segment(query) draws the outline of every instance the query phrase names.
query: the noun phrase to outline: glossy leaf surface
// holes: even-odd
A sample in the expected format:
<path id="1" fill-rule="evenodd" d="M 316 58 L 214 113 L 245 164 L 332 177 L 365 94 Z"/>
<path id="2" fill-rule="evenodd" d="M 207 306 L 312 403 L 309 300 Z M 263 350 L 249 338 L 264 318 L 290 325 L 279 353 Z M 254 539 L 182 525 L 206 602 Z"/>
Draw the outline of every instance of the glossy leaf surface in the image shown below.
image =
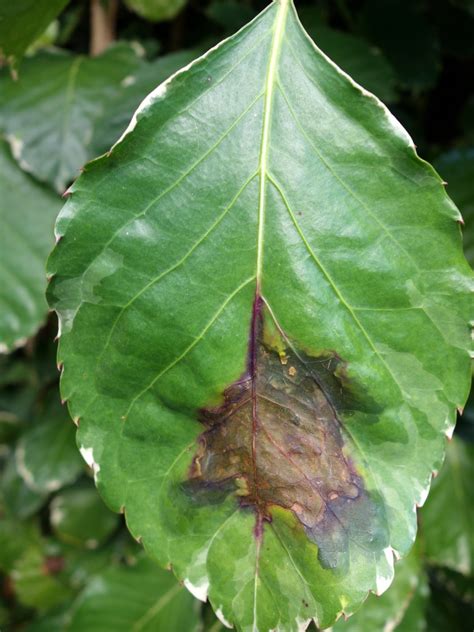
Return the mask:
<path id="1" fill-rule="evenodd" d="M 5 58 L 11 65 L 15 64 L 34 40 L 40 37 L 49 24 L 61 11 L 66 5 L 69 0 L 16 0 L 12 2 L 5 0 L 0 4 L 0 61 Z"/>
<path id="2" fill-rule="evenodd" d="M 4 352 L 24 343 L 28 337 L 34 334 L 46 318 L 47 306 L 44 296 L 46 284 L 45 261 L 54 242 L 53 229 L 55 218 L 61 207 L 61 200 L 52 192 L 35 182 L 17 166 L 6 143 L 0 139 L 0 259 L 0 351 Z"/>
<path id="3" fill-rule="evenodd" d="M 156 90 L 141 106 L 123 140 L 107 156 L 91 163 L 76 184 L 56 226 L 60 240 L 50 260 L 50 300 L 61 319 L 60 361 L 64 364 L 62 391 L 79 426 L 79 444 L 110 507 L 125 511 L 130 530 L 162 565 L 172 564 L 174 572 L 197 597 L 208 597 L 219 616 L 244 631 L 297 631 L 315 619 L 322 628 L 331 625 L 340 612 L 352 613 L 372 590 L 383 593 L 393 577 L 393 548 L 403 555 L 412 545 L 416 530 L 415 503 L 422 503 L 444 450 L 445 434 L 453 429 L 456 407 L 464 404 L 469 386 L 469 269 L 462 255 L 458 212 L 432 168 L 417 157 L 411 139 L 377 99 L 356 85 L 317 49 L 303 31 L 290 1 L 273 3 L 256 20 Z"/>

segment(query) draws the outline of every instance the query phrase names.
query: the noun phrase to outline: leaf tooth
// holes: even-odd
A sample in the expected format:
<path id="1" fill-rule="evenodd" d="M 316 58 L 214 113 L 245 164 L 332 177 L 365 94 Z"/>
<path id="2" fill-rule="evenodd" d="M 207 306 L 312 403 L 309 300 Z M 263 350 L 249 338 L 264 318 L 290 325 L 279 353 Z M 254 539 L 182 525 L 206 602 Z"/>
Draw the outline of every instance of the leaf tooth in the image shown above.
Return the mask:
<path id="1" fill-rule="evenodd" d="M 225 627 L 231 629 L 234 627 L 225 617 L 223 613 L 222 606 L 222 605 L 215 610 L 215 614 L 218 619 L 224 626 Z"/>
<path id="2" fill-rule="evenodd" d="M 209 585 L 209 582 L 206 578 L 200 585 L 194 584 L 186 577 L 183 581 L 184 585 L 191 594 L 197 599 L 202 602 L 206 602 L 207 601 Z"/>

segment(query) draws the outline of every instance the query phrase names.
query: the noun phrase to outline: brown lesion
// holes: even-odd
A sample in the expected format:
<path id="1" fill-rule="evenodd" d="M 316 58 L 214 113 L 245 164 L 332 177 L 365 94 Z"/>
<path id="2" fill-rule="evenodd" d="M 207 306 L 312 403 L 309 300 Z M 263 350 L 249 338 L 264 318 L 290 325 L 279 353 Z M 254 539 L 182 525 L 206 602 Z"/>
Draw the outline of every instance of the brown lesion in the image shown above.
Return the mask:
<path id="1" fill-rule="evenodd" d="M 225 391 L 223 404 L 219 407 L 202 410 L 200 419 L 207 429 L 201 434 L 189 475 L 189 484 L 203 492 L 215 490 L 234 491 L 242 507 L 252 508 L 256 514 L 255 534 L 259 538 L 263 532 L 263 522 L 272 520 L 272 507 L 277 505 L 293 512 L 309 536 L 320 548 L 320 558 L 331 566 L 336 566 L 339 555 L 347 546 L 349 537 L 360 539 L 360 527 L 351 523 L 351 514 L 365 514 L 362 520 L 370 520 L 376 509 L 364 489 L 363 482 L 345 450 L 345 437 L 338 411 L 344 409 L 345 389 L 339 376 L 342 361 L 333 354 L 315 358 L 294 350 L 272 323 L 260 298 L 256 300 L 249 345 L 248 367 L 244 376 Z M 369 545 L 375 539 L 372 533 L 367 539 L 363 546 Z"/>

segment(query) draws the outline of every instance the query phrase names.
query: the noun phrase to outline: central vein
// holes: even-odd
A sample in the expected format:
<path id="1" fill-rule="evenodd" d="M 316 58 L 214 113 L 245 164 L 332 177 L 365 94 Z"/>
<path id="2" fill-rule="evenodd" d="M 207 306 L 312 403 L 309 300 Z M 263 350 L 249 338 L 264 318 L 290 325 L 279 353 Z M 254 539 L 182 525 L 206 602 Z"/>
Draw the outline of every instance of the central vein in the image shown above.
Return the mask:
<path id="1" fill-rule="evenodd" d="M 263 254 L 264 232 L 266 198 L 267 178 L 267 168 L 270 140 L 272 108 L 278 63 L 284 31 L 288 10 L 290 0 L 276 0 L 279 5 L 275 22 L 265 86 L 265 97 L 263 117 L 263 127 L 260 154 L 260 161 L 259 165 L 260 177 L 258 220 L 257 263 L 256 280 L 257 278 L 257 294 L 260 288 L 263 263 Z"/>

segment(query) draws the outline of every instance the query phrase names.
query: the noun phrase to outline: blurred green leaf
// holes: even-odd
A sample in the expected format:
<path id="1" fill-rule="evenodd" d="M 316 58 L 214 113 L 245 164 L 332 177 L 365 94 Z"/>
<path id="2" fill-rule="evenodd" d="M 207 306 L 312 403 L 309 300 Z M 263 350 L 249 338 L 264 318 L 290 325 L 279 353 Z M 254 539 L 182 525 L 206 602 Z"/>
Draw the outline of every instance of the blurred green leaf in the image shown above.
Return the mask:
<path id="1" fill-rule="evenodd" d="M 21 521 L 2 514 L 2 510 L 0 508 L 0 570 L 7 572 L 11 570 L 16 560 L 29 548 L 40 547 L 41 539 L 39 528 L 37 523 L 33 521 Z"/>
<path id="2" fill-rule="evenodd" d="M 63 570 L 64 560 L 60 555 L 46 555 L 35 546 L 24 551 L 14 564 L 10 575 L 17 598 L 25 605 L 44 610 L 54 607 L 70 597 L 72 592 L 60 574 Z"/>
<path id="3" fill-rule="evenodd" d="M 474 570 L 474 488 L 472 484 L 474 477 L 474 446 L 454 436 L 447 448 L 445 462 L 439 474 L 433 482 L 431 492 L 424 506 L 420 511 L 424 549 L 424 553 L 429 561 L 435 564 L 448 567 L 465 574 L 471 574 Z"/>
<path id="4" fill-rule="evenodd" d="M 428 596 L 428 587 L 427 578 L 416 547 L 407 557 L 396 564 L 395 579 L 389 589 L 380 597 L 370 595 L 361 610 L 347 620 L 339 619 L 332 629 L 336 632 L 382 632 L 382 630 L 388 630 L 400 632 L 420 632 L 426 629 L 425 609 Z"/>
<path id="5" fill-rule="evenodd" d="M 186 4 L 187 0 L 123 0 L 128 7 L 139 15 L 150 21 L 157 21 L 170 20 L 176 16 Z"/>
<path id="6" fill-rule="evenodd" d="M 47 254 L 54 242 L 53 233 L 54 220 L 61 206 L 61 200 L 53 193 L 37 183 L 20 169 L 11 156 L 8 145 L 0 139 L 0 219 L 2 226 L 0 233 L 0 250 L 1 254 L 0 277 L 0 353 L 25 343 L 27 338 L 33 335 L 46 318 L 47 307 L 44 295 L 46 284 L 45 262 Z"/>
<path id="7" fill-rule="evenodd" d="M 420 4 L 416 2 L 396 0 L 367 0 L 361 19 L 365 31 L 369 39 L 375 43 L 383 52 L 396 71 L 398 79 L 402 86 L 417 91 L 428 89 L 434 85 L 441 67 L 441 62 L 438 38 L 435 30 L 420 9 Z"/>
<path id="8" fill-rule="evenodd" d="M 24 61 L 20 78 L 17 82 L 4 75 L 0 80 L 0 124 L 12 148 L 13 153 L 22 168 L 32 173 L 40 180 L 51 184 L 61 194 L 70 181 L 78 175 L 80 167 L 95 155 L 90 150 L 96 124 L 109 111 L 110 103 L 117 99 L 142 62 L 132 47 L 122 44 L 117 44 L 98 57 L 90 58 L 70 54 L 64 51 L 44 52 Z M 34 105 L 35 117 L 31 117 L 31 109 Z"/>
<path id="9" fill-rule="evenodd" d="M 430 584 L 431 596 L 427 609 L 427 629 L 431 632 L 472 632 L 474 620 L 474 578 L 465 576 L 445 568 L 438 567 L 430 570 Z"/>
<path id="10" fill-rule="evenodd" d="M 474 148 L 462 148 L 451 150 L 443 154 L 436 159 L 433 164 L 442 177 L 447 181 L 447 192 L 454 201 L 462 213 L 464 224 L 463 232 L 464 250 L 466 257 L 471 265 L 474 266 L 474 153 Z"/>
<path id="11" fill-rule="evenodd" d="M 18 442 L 15 451 L 16 464 L 19 473 L 28 488 L 42 494 L 48 494 L 76 480 L 83 469 L 83 463 L 77 450 L 75 439 L 75 428 L 69 417 L 66 407 L 61 405 L 57 390 L 53 388 L 42 411 L 31 422 L 30 426 Z"/>
<path id="12" fill-rule="evenodd" d="M 35 369 L 35 362 L 27 360 L 17 354 L 0 355 L 0 445 L 8 443 L 17 437 L 31 417 L 34 406 L 38 396 L 39 378 Z"/>
<path id="13" fill-rule="evenodd" d="M 15 456 L 13 453 L 8 459 L 2 473 L 0 481 L 0 504 L 3 505 L 3 510 L 9 514 L 18 518 L 27 518 L 37 511 L 44 503 L 46 499 L 46 494 L 37 492 L 26 486 L 23 479 L 19 474 L 17 469 Z"/>
<path id="14" fill-rule="evenodd" d="M 159 568 L 154 562 L 141 556 L 134 566 L 112 569 L 92 578 L 73 606 L 67 628 L 69 632 L 102 632 L 106 631 L 121 632 L 170 632 L 174 631 L 193 632 L 200 628 L 199 605 L 186 590 L 179 585 L 172 574 Z"/>
<path id="15" fill-rule="evenodd" d="M 379 49 L 362 38 L 354 35 L 323 26 L 315 26 L 303 24 L 318 47 L 355 80 L 361 85 L 384 101 L 391 102 L 395 101 L 397 94 L 395 88 L 396 80 L 395 71 Z"/>
<path id="16" fill-rule="evenodd" d="M 221 26 L 227 32 L 233 32 L 242 27 L 245 23 L 249 21 L 255 16 L 255 12 L 250 3 L 244 4 L 238 0 L 213 0 L 206 9 L 206 13 L 207 17 Z"/>
<path id="17" fill-rule="evenodd" d="M 104 504 L 94 487 L 80 488 L 67 489 L 56 496 L 53 500 L 50 507 L 50 518 L 52 526 L 57 536 L 61 539 L 72 544 L 94 549 L 104 542 L 118 526 L 118 516 L 109 510 Z"/>
<path id="18" fill-rule="evenodd" d="M 0 5 L 0 63 L 5 58 L 10 64 L 14 65 L 32 43 L 41 36 L 48 26 L 67 4 L 69 0 L 1 0 Z"/>
<path id="19" fill-rule="evenodd" d="M 25 626 L 25 632 L 67 632 L 67 626 L 68 614 L 72 607 L 72 600 L 65 600 L 56 608 L 51 609 L 43 616 L 37 616 Z"/>

